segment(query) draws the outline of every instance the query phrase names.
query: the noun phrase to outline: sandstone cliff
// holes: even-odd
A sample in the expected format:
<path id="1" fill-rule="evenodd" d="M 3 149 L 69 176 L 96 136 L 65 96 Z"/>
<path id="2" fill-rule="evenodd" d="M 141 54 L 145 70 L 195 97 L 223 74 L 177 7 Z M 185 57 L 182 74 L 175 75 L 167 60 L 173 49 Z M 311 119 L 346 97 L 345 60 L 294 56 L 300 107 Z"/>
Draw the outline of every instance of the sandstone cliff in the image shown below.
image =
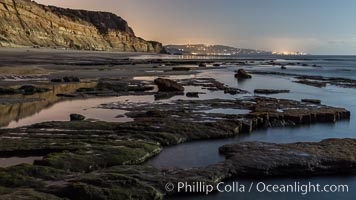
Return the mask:
<path id="1" fill-rule="evenodd" d="M 7 47 L 30 46 L 53 47 L 62 47 L 75 49 L 96 50 L 108 50 L 138 52 L 161 52 L 163 48 L 160 42 L 146 41 L 142 38 L 136 37 L 133 31 L 124 19 L 111 13 L 66 9 L 41 5 L 29 0 L 0 0 L 0 46 Z"/>

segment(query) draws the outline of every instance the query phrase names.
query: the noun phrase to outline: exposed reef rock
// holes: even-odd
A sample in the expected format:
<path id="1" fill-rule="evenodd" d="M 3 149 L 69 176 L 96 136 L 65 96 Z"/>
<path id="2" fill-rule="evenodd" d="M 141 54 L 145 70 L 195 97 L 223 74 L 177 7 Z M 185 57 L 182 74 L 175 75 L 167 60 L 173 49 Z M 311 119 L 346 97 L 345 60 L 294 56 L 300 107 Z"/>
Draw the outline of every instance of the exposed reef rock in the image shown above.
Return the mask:
<path id="1" fill-rule="evenodd" d="M 184 87 L 183 86 L 179 84 L 175 81 L 169 79 L 165 79 L 159 78 L 157 79 L 155 79 L 154 82 L 158 87 L 160 92 L 175 92 L 184 91 Z"/>
<path id="2" fill-rule="evenodd" d="M 0 0 L 0 46 L 7 47 L 34 46 L 32 47 L 54 47 L 91 50 L 108 50 L 119 51 L 142 52 L 159 52 L 163 51 L 162 44 L 137 37 L 124 19 L 111 13 L 80 10 L 64 9 L 51 6 L 46 6 L 38 4 L 29 0 Z"/>
<path id="3" fill-rule="evenodd" d="M 302 99 L 301 101 L 303 102 L 317 104 L 321 104 L 321 100 L 315 99 Z"/>
<path id="4" fill-rule="evenodd" d="M 249 98 L 238 100 L 223 100 L 219 99 L 203 100 L 182 100 L 174 101 L 174 105 L 168 103 L 164 103 L 120 104 L 116 103 L 108 104 L 103 104 L 101 108 L 112 109 L 118 109 L 131 111 L 125 115 L 133 118 L 140 123 L 144 122 L 152 126 L 157 123 L 161 131 L 168 132 L 172 132 L 172 127 L 181 127 L 180 123 L 187 127 L 192 123 L 192 127 L 200 128 L 191 132 L 200 133 L 202 130 L 204 137 L 210 138 L 214 135 L 222 135 L 219 132 L 215 133 L 212 127 L 217 128 L 222 125 L 224 132 L 229 135 L 236 135 L 240 133 L 249 133 L 258 128 L 275 127 L 281 127 L 303 125 L 307 125 L 315 123 L 334 123 L 339 120 L 343 120 L 350 119 L 350 112 L 345 109 L 313 104 L 290 100 L 260 97 L 255 98 Z M 209 110 L 216 109 L 228 109 L 235 109 L 236 114 L 209 113 Z M 164 127 L 161 124 L 162 120 L 166 122 Z M 213 134 L 209 135 L 212 130 Z M 246 113 L 245 111 L 251 111 Z"/>
<path id="5" fill-rule="evenodd" d="M 81 121 L 85 120 L 85 116 L 78 114 L 70 114 L 70 121 Z"/>
<path id="6" fill-rule="evenodd" d="M 253 77 L 249 74 L 243 69 L 239 69 L 235 75 L 235 78 L 242 79 L 249 79 Z"/>
<path id="7" fill-rule="evenodd" d="M 331 140 L 320 143 L 303 143 L 282 145 L 262 143 L 246 143 L 221 147 L 220 152 L 227 157 L 226 161 L 205 167 L 189 169 L 159 169 L 148 166 L 137 166 L 161 151 L 162 147 L 178 144 L 187 141 L 230 137 L 249 132 L 253 129 L 284 124 L 289 125 L 299 125 L 320 122 L 334 122 L 338 120 L 350 118 L 350 112 L 344 109 L 280 99 L 258 97 L 258 98 L 235 100 L 223 100 L 219 99 L 194 101 L 177 101 L 173 104 L 157 104 L 131 103 L 103 105 L 103 108 L 123 109 L 131 111 L 125 115 L 134 118 L 134 122 L 120 123 L 82 121 L 60 122 L 47 122 L 20 128 L 0 130 L 0 156 L 4 158 L 34 156 L 42 156 L 42 160 L 35 160 L 33 165 L 21 165 L 0 169 L 0 199 L 35 196 L 45 199 L 67 198 L 72 199 L 162 199 L 166 193 L 163 186 L 168 182 L 176 183 L 180 181 L 202 181 L 213 184 L 225 179 L 242 176 L 268 175 L 290 175 L 292 171 L 310 175 L 325 174 L 352 173 L 355 167 L 354 154 L 355 140 Z M 228 108 L 237 110 L 236 114 L 211 113 L 206 112 L 214 108 L 221 109 Z M 247 109 L 252 112 L 240 112 L 241 109 Z M 339 166 L 344 169 L 341 173 Z"/>
<path id="8" fill-rule="evenodd" d="M 302 84 L 316 87 L 321 88 L 331 85 L 346 88 L 356 88 L 356 80 L 345 78 L 331 77 L 313 76 L 303 75 L 288 73 L 275 72 L 263 71 L 252 71 L 250 72 L 254 74 L 267 75 L 276 75 L 283 76 L 294 77 L 298 80 L 295 80 L 294 82 Z"/>
<path id="9" fill-rule="evenodd" d="M 291 91 L 289 90 L 284 90 L 268 89 L 256 89 L 255 88 L 254 93 L 259 94 L 273 94 L 284 93 L 288 93 Z"/>
<path id="10" fill-rule="evenodd" d="M 44 93 L 50 91 L 50 89 L 46 88 L 39 88 L 32 85 L 24 85 L 18 88 L 4 88 L 0 87 L 0 95 L 13 95 L 17 94 L 30 95 L 37 93 Z"/>
<path id="11" fill-rule="evenodd" d="M 298 79 L 300 80 L 294 81 L 294 82 L 307 85 L 321 88 L 324 87 L 328 86 L 327 85 L 327 83 L 325 82 L 317 81 L 313 81 L 306 79 Z"/>
<path id="12" fill-rule="evenodd" d="M 213 185 L 224 180 L 246 177 L 259 178 L 281 176 L 302 176 L 351 174 L 356 172 L 356 139 L 331 139 L 316 143 L 279 144 L 258 142 L 251 142 L 227 145 L 219 149 L 225 160 L 208 166 L 182 169 L 174 168 L 158 168 L 143 164 L 150 158 L 160 153 L 163 148 L 189 141 L 232 137 L 250 133 L 254 130 L 276 127 L 307 125 L 318 123 L 334 123 L 339 120 L 350 120 L 350 113 L 347 109 L 322 105 L 318 100 L 306 99 L 299 101 L 255 96 L 221 99 L 205 99 L 203 94 L 212 91 L 232 94 L 244 94 L 248 92 L 236 88 L 232 88 L 212 78 L 195 78 L 175 80 L 178 91 L 157 91 L 153 79 L 134 80 L 122 78 L 102 78 L 94 82 L 89 82 L 80 76 L 81 82 L 75 82 L 75 78 L 69 76 L 67 83 L 61 74 L 52 78 L 57 78 L 51 91 L 38 93 L 36 97 L 46 99 L 37 106 L 41 109 L 61 100 L 59 96 L 87 97 L 137 95 L 151 95 L 166 97 L 170 95 L 185 94 L 190 97 L 196 97 L 202 94 L 202 99 L 185 98 L 181 100 L 163 101 L 153 101 L 152 96 L 144 101 L 133 101 L 119 100 L 99 105 L 99 109 L 117 109 L 125 112 L 122 116 L 129 118 L 129 122 L 124 123 L 99 121 L 90 119 L 84 120 L 84 116 L 76 115 L 71 116 L 81 121 L 50 121 L 12 129 L 0 129 L 0 160 L 19 158 L 33 158 L 29 164 L 20 164 L 0 165 L 0 199 L 56 199 L 80 200 L 135 199 L 161 199 L 169 195 L 176 195 L 176 190 L 168 194 L 165 190 L 165 185 L 170 182 L 175 185 L 179 182 L 203 182 Z M 0 107 L 3 113 L 11 113 L 15 109 L 16 118 L 22 109 L 26 109 L 29 116 L 37 112 L 35 104 L 21 104 L 20 108 L 9 106 Z M 8 114 L 0 120 L 6 124 L 14 119 Z M 24 85 L 22 89 L 32 90 L 43 86 Z M 201 87 L 199 92 L 190 91 L 189 86 Z M 149 64 L 157 64 L 158 60 Z M 167 83 L 173 81 L 166 78 Z M 187 92 L 179 91 L 185 88 Z"/>
<path id="13" fill-rule="evenodd" d="M 235 175 L 244 176 L 297 176 L 335 174 L 339 174 L 356 173 L 356 167 L 355 152 L 356 143 L 356 139 L 328 139 L 317 143 L 307 143 L 278 144 L 258 142 L 249 142 L 240 144 L 228 145 L 223 146 L 219 150 L 227 159 L 223 165 L 227 166 L 234 169 L 230 169 Z"/>

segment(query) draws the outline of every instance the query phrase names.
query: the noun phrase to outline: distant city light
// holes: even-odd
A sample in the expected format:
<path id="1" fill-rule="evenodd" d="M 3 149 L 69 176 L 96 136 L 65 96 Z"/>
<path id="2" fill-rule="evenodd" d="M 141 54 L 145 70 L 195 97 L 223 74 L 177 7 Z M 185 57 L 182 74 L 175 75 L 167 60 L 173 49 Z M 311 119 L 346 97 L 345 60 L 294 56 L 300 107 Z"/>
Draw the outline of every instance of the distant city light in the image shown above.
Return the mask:
<path id="1" fill-rule="evenodd" d="M 285 51 L 283 52 L 272 52 L 273 55 L 307 55 L 307 53 L 303 52 L 289 52 Z"/>

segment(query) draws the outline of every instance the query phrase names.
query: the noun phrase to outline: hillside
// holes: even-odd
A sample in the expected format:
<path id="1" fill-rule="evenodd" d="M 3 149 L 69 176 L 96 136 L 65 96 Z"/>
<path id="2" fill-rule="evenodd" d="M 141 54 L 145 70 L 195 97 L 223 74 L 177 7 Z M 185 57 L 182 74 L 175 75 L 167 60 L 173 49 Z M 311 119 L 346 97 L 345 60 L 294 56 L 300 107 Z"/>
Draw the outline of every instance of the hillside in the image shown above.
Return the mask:
<path id="1" fill-rule="evenodd" d="M 136 36 L 125 20 L 114 14 L 106 12 L 100 12 L 81 10 L 75 10 L 41 5 L 29 0 L 0 0 L 0 46 L 5 47 L 14 47 L 33 46 L 46 47 L 67 48 L 85 50 L 106 50 L 136 52 L 162 52 L 162 43 L 145 40 Z"/>
<path id="2" fill-rule="evenodd" d="M 237 48 L 228 46 L 220 45 L 215 45 L 193 44 L 189 44 L 187 45 L 169 45 L 165 46 L 166 50 L 171 54 L 179 54 L 200 55 L 255 55 L 259 55 L 264 54 L 262 55 L 267 55 L 271 54 L 271 52 L 258 50 L 250 49 Z"/>

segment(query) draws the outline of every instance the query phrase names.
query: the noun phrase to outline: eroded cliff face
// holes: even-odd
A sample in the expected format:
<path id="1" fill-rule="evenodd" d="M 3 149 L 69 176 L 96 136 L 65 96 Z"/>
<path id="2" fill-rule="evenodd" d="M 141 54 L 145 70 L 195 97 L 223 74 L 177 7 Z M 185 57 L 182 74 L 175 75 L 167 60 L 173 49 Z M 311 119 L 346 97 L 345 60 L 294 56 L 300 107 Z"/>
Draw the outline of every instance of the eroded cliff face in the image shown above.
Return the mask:
<path id="1" fill-rule="evenodd" d="M 7 47 L 30 46 L 55 47 L 62 47 L 75 49 L 94 50 L 108 50 L 138 52 L 160 52 L 163 50 L 161 43 L 149 41 L 136 37 L 133 31 L 124 19 L 111 13 L 80 10 L 64 9 L 51 6 L 46 6 L 38 4 L 29 0 L 0 0 L 0 46 Z"/>

